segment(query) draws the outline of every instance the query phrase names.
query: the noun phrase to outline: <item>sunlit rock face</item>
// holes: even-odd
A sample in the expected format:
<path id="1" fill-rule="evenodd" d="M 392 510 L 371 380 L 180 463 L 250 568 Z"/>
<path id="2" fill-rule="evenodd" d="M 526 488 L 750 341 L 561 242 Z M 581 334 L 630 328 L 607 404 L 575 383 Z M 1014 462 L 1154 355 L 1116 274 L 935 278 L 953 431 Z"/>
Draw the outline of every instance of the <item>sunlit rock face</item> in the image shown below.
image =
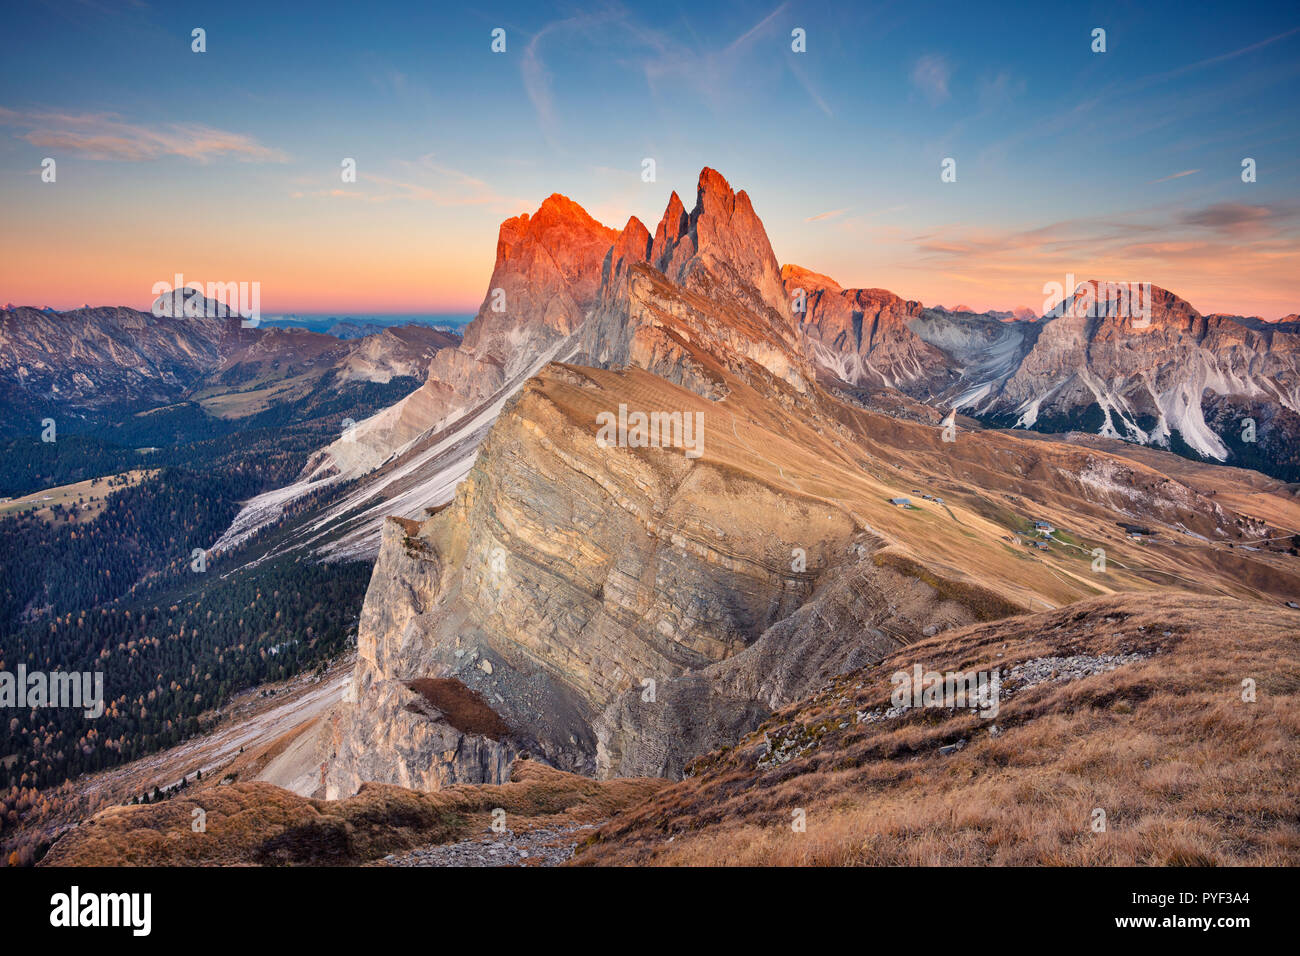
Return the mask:
<path id="1" fill-rule="evenodd" d="M 1225 316 L 1205 317 L 1176 295 L 1154 285 L 1112 296 L 1107 290 L 1120 284 L 1092 281 L 1081 284 L 1041 326 L 1032 345 L 1012 375 L 970 406 L 979 414 L 995 416 L 1007 423 L 1059 432 L 1072 428 L 1165 447 L 1178 443 L 1207 458 L 1224 462 L 1245 450 L 1224 403 L 1257 407 L 1255 443 L 1276 451 L 1273 462 L 1285 466 L 1283 446 L 1300 433 L 1300 337 L 1285 326 L 1251 325 Z M 1220 428 L 1210 426 L 1220 416 Z"/>
<path id="2" fill-rule="evenodd" d="M 1116 316 L 1086 317 L 1071 303 L 1042 322 L 925 308 L 881 290 L 849 289 L 800 267 L 780 269 L 748 197 L 706 168 L 690 211 L 674 193 L 653 232 L 633 216 L 619 232 L 602 227 L 564 197 L 551 197 L 537 215 L 504 223 L 492 285 L 524 311 L 495 313 L 490 291 L 461 350 L 439 352 L 426 391 L 509 396 L 448 505 L 422 521 L 388 522 L 362 617 L 354 699 L 338 716 L 330 791 L 344 797 L 366 779 L 431 788 L 458 782 L 504 781 L 508 760 L 519 752 L 581 774 L 681 776 L 693 756 L 732 743 L 776 709 L 926 633 L 1020 610 L 1005 594 L 1028 574 L 1006 536 L 969 530 L 1002 511 L 935 512 L 939 526 L 921 525 L 884 503 L 901 489 L 860 451 L 877 437 L 891 443 L 877 455 L 923 454 L 918 475 L 958 468 L 962 480 L 1024 496 L 1033 492 L 1028 476 L 1088 515 L 1134 508 L 1120 492 L 1169 479 L 1121 465 L 1071 449 L 1049 454 L 1001 436 L 943 445 L 929 417 L 855 419 L 826 389 L 882 390 L 979 411 L 1020 406 L 1033 394 L 1072 394 L 1057 377 L 1086 377 L 1089 361 L 1146 382 L 1166 360 L 1160 351 L 1206 341 L 1244 369 L 1276 368 L 1281 391 L 1295 384 L 1282 371 L 1296 352 L 1273 332 L 1208 321 L 1158 289 L 1150 342 L 1127 337 L 1140 330 Z M 621 406 L 704 416 L 706 441 L 698 458 L 680 448 L 601 444 L 595 423 Z M 478 693 L 510 729 L 495 739 L 468 733 L 412 706 L 411 680 L 452 677 Z M 1231 534 L 1231 516 L 1194 495 L 1179 499 L 1179 519 L 1210 533 Z M 953 567 L 951 535 L 988 550 L 970 567 Z M 874 488 L 851 507 L 837 499 L 864 468 Z M 509 375 L 561 345 L 552 363 L 511 387 Z M 1072 584 L 1045 569 L 1037 587 L 1048 591 Z M 928 564 L 900 556 L 913 547 L 929 548 Z M 1016 561 L 1009 574 L 992 575 L 985 565 Z M 806 293 L 805 310 L 791 309 L 796 288 Z M 927 544 L 911 535 L 921 527 L 938 536 Z M 1176 481 L 1152 495 L 1182 494 Z M 855 509 L 889 509 L 865 520 Z"/>
<path id="3" fill-rule="evenodd" d="M 520 348 L 526 341 L 532 349 L 571 335 L 583 324 L 600 287 L 602 263 L 619 233 L 596 222 L 577 203 L 557 193 L 547 198 L 534 215 L 523 214 L 501 224 L 494 269 L 485 300 L 466 332 L 464 347 L 482 359 L 490 357 L 502 362 L 507 377 L 530 360 L 529 348 Z"/>
<path id="4" fill-rule="evenodd" d="M 813 363 L 851 385 L 940 392 L 957 377 L 952 360 L 946 353 L 928 343 L 910 327 L 926 313 L 920 302 L 905 300 L 883 289 L 843 289 L 830 278 L 795 265 L 785 265 L 781 272 L 787 299 L 803 308 L 798 313 L 803 346 Z"/>
<path id="5" fill-rule="evenodd" d="M 524 214 L 504 221 L 500 226 L 494 269 L 482 306 L 467 327 L 460 349 L 443 349 L 432 356 L 423 386 L 401 402 L 359 424 L 351 433 L 315 455 L 304 475 L 308 477 L 342 472 L 355 477 L 379 466 L 419 438 L 441 428 L 491 399 L 503 388 L 516 385 L 539 358 L 555 350 L 583 324 L 600 286 L 602 262 L 618 233 L 596 222 L 577 204 L 558 193 L 548 197 L 534 215 Z"/>
<path id="6" fill-rule="evenodd" d="M 723 398 L 722 371 L 749 380 L 773 377 L 803 392 L 814 375 L 800 347 L 798 326 L 791 312 L 768 237 L 745 191 L 735 192 L 717 171 L 707 168 L 700 173 L 695 207 L 688 213 L 674 191 L 653 236 L 633 216 L 606 257 L 595 311 L 583 331 L 581 360 L 598 366 L 637 366 L 708 397 Z"/>
<path id="7" fill-rule="evenodd" d="M 736 468 L 748 448 L 704 446 L 698 459 L 677 448 L 607 447 L 597 440 L 597 415 L 621 402 L 701 414 L 714 430 L 726 421 L 713 400 L 641 370 L 609 371 L 554 364 L 529 381 L 503 412 L 450 505 L 423 523 L 389 521 L 361 621 L 354 701 L 340 718 L 330 785 L 342 796 L 367 779 L 427 786 L 474 780 L 518 749 L 565 769 L 603 776 L 681 774 L 691 756 L 725 744 L 767 714 L 849 666 L 875 659 L 929 621 L 968 622 L 974 613 L 921 581 L 873 560 L 881 544 L 853 514 Z M 406 682 L 428 675 L 455 678 L 479 693 L 512 729 L 508 741 L 464 740 L 437 722 L 411 713 Z M 752 401 L 764 402 L 735 378 L 727 381 Z"/>

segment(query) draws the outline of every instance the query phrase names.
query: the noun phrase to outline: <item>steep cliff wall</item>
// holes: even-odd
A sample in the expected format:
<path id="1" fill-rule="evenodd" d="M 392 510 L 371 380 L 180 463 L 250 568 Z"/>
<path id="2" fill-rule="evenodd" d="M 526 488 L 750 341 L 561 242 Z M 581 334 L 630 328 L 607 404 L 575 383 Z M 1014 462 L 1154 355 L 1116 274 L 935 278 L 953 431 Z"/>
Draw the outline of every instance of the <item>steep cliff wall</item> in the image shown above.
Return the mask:
<path id="1" fill-rule="evenodd" d="M 339 723 L 330 793 L 347 796 L 365 779 L 427 787 L 503 775 L 510 751 L 523 749 L 562 768 L 603 775 L 680 774 L 686 760 L 743 732 L 772 708 L 795 699 L 843 668 L 874 659 L 936 621 L 959 625 L 975 614 L 917 578 L 872 560 L 884 545 L 850 510 L 761 477 L 743 463 L 753 452 L 728 433 L 734 413 L 638 369 L 617 373 L 552 365 L 526 385 L 498 419 L 475 465 L 446 509 L 423 523 L 390 521 L 362 617 L 355 699 Z M 641 408 L 703 413 L 707 434 L 701 458 L 688 458 L 681 449 L 601 447 L 596 416 L 629 400 Z M 453 677 L 479 693 L 513 731 L 505 741 L 472 740 L 411 711 L 411 679 Z"/>

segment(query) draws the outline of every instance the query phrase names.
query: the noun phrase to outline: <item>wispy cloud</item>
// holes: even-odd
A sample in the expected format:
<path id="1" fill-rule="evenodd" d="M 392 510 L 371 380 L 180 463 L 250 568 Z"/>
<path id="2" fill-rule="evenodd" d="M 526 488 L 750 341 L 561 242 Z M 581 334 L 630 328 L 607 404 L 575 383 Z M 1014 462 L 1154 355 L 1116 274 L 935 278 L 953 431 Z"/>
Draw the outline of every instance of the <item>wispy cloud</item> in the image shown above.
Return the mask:
<path id="1" fill-rule="evenodd" d="M 825 212 L 806 218 L 804 222 L 816 222 L 831 219 L 839 216 L 846 212 L 847 208 L 843 208 Z"/>
<path id="2" fill-rule="evenodd" d="M 774 26 L 778 17 L 783 14 L 788 6 L 788 2 L 784 2 L 738 37 L 730 44 L 729 49 L 738 49 L 763 36 L 770 27 Z"/>
<path id="3" fill-rule="evenodd" d="M 558 132 L 550 77 L 541 55 L 541 45 L 547 35 L 573 22 L 573 20 L 548 25 L 533 36 L 525 48 L 521 61 L 520 69 L 526 93 L 532 103 L 544 136 L 554 146 L 558 138 Z"/>
<path id="4" fill-rule="evenodd" d="M 584 13 L 551 22 L 538 31 L 526 44 L 520 62 L 522 81 L 544 136 L 554 147 L 565 141 L 560 129 L 564 115 L 564 104 L 556 99 L 548 57 L 556 57 L 567 36 L 581 35 L 584 50 L 597 46 L 610 51 L 611 57 L 641 71 L 651 95 L 685 89 L 695 101 L 707 104 L 718 113 L 731 112 L 736 99 L 752 95 L 759 75 L 769 82 L 783 74 L 783 63 L 817 109 L 829 117 L 835 113 L 795 55 L 779 59 L 771 54 L 788 46 L 788 25 L 781 23 L 789 11 L 789 3 L 784 1 L 724 44 L 685 43 L 664 30 L 643 23 L 633 12 L 616 2 L 595 13 Z"/>
<path id="5" fill-rule="evenodd" d="M 1162 73 L 1150 76 L 1138 82 L 1143 85 L 1166 80 L 1237 58 L 1269 46 L 1300 32 L 1300 26 L 1291 29 L 1238 49 L 1211 57 Z"/>
<path id="6" fill-rule="evenodd" d="M 783 2 L 720 49 L 702 50 L 685 47 L 661 35 L 655 35 L 652 46 L 656 54 L 646 61 L 644 67 L 647 79 L 653 89 L 658 81 L 667 78 L 684 81 L 693 86 L 700 95 L 717 101 L 718 94 L 727 89 L 749 89 L 754 79 L 753 67 L 754 56 L 762 51 L 775 49 L 777 41 L 789 45 L 788 23 L 781 23 L 790 9 L 790 2 Z M 829 118 L 835 116 L 832 109 L 798 61 L 798 55 L 785 56 L 784 63 L 814 105 Z"/>
<path id="7" fill-rule="evenodd" d="M 1034 293 L 1046 282 L 1072 274 L 1079 278 L 1148 281 L 1181 295 L 1203 312 L 1254 309 L 1265 315 L 1276 309 L 1295 310 L 1268 290 L 1285 287 L 1300 227 L 1300 206 L 1287 203 L 1267 205 L 1221 203 L 1195 208 L 1166 204 L 1119 214 L 1068 219 L 1029 228 L 981 228 L 949 223 L 921 234 L 892 234 L 876 241 L 884 251 L 874 264 L 877 270 L 898 275 L 919 274 L 922 290 L 941 288 L 943 300 L 954 295 L 974 297 L 988 306 L 1007 307 L 1016 302 L 1034 302 Z M 903 289 L 911 280 L 892 280 Z"/>
<path id="8" fill-rule="evenodd" d="M 911 78 L 913 84 L 934 106 L 950 98 L 949 85 L 952 69 L 944 56 L 936 54 L 926 54 L 919 58 L 913 68 Z"/>
<path id="9" fill-rule="evenodd" d="M 245 135 L 196 124 L 174 123 L 151 126 L 126 121 L 115 113 L 90 113 L 76 114 L 32 111 L 22 112 L 0 107 L 0 125 L 26 130 L 17 136 L 35 146 L 53 151 L 62 150 L 93 160 L 148 161 L 168 156 L 178 156 L 205 162 L 218 157 L 227 156 L 244 161 L 287 162 L 288 156 L 280 150 L 268 147 Z"/>
<path id="10" fill-rule="evenodd" d="M 520 207 L 527 207 L 531 204 L 524 199 L 502 195 L 481 179 L 439 163 L 431 153 L 412 161 L 397 162 L 399 176 L 358 172 L 358 183 L 311 191 L 301 190 L 290 193 L 293 199 L 316 198 L 342 199 L 373 203 L 411 202 L 429 203 L 442 207 L 482 206 L 507 208 L 512 211 Z"/>
<path id="11" fill-rule="evenodd" d="M 787 58 L 787 63 L 792 73 L 800 83 L 809 97 L 818 108 L 829 117 L 834 117 L 833 111 L 813 85 L 803 70 L 796 65 L 794 57 Z"/>
<path id="12" fill-rule="evenodd" d="M 1190 169 L 1175 173 L 1165 177 L 1150 181 L 1146 184 L 1153 184 L 1165 182 L 1191 175 L 1201 172 L 1201 169 Z"/>
<path id="13" fill-rule="evenodd" d="M 978 98 L 980 110 L 986 112 L 1004 108 L 1010 105 L 1027 91 L 1025 79 L 1016 77 L 1006 70 L 1001 70 L 995 75 L 982 77 L 978 83 Z"/>

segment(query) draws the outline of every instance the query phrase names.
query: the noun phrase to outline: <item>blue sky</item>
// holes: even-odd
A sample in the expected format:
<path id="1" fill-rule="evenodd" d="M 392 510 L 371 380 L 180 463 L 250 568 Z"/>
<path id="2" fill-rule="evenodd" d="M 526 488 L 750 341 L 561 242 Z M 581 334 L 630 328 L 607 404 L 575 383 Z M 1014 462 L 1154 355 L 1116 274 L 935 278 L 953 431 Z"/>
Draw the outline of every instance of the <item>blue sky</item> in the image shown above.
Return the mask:
<path id="1" fill-rule="evenodd" d="M 690 205 L 699 168 L 710 164 L 751 195 L 780 259 L 828 273 L 845 286 L 880 286 L 930 304 L 1040 308 L 1044 283 L 1095 277 L 1152 281 L 1185 296 L 1200 310 L 1279 315 L 1300 309 L 1293 292 L 1300 210 L 1300 8 L 1295 4 L 798 4 L 488 4 L 462 8 L 430 4 L 311 4 L 292 14 L 276 4 L 124 4 L 101 2 L 16 5 L 8 12 L 0 110 L 0 297 L 26 304 L 147 304 L 152 282 L 173 276 L 261 281 L 264 308 L 284 311 L 473 312 L 487 289 L 498 223 L 561 191 L 613 227 L 634 213 L 653 229 L 673 188 Z M 340 182 L 341 158 L 357 159 L 358 182 Z M 58 182 L 41 182 L 40 161 L 56 158 Z M 207 53 L 191 52 L 192 28 L 206 30 Z M 1256 159 L 1257 182 L 1241 182 L 1242 158 Z M 940 182 L 940 163 L 955 158 L 957 182 Z M 491 30 L 506 30 L 506 53 L 491 53 Z M 641 182 L 642 159 L 656 159 L 657 182 Z M 792 29 L 806 30 L 806 53 L 791 51 Z M 1106 29 L 1106 53 L 1091 51 L 1096 27 Z"/>

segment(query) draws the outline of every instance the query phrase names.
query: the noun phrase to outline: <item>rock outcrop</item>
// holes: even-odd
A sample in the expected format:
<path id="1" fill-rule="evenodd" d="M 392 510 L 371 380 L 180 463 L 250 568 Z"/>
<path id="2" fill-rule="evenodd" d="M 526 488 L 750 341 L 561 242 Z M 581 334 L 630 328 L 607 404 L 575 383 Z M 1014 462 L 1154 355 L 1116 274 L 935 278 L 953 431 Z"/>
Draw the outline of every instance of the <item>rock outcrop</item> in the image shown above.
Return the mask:
<path id="1" fill-rule="evenodd" d="M 883 289 L 843 289 L 830 278 L 795 265 L 786 265 L 780 270 L 787 297 L 802 309 L 800 329 L 805 349 L 814 363 L 850 385 L 920 389 L 930 392 L 942 392 L 957 375 L 949 356 L 920 337 L 909 325 L 922 317 L 924 309 L 918 301 L 906 301 Z"/>
<path id="2" fill-rule="evenodd" d="M 584 323 L 600 285 L 602 263 L 619 233 L 595 221 L 576 202 L 555 193 L 544 201 L 535 215 L 524 214 L 501 223 L 494 269 L 483 304 L 466 331 L 464 349 L 482 358 L 492 357 L 503 362 L 507 378 L 530 362 L 529 349 L 520 347 L 527 336 L 539 353 L 548 341 L 568 337 Z"/>
<path id="3" fill-rule="evenodd" d="M 473 462 L 477 447 L 500 408 L 525 380 L 550 360 L 571 358 L 577 347 L 577 334 L 591 311 L 600 286 L 604 260 L 618 233 L 596 222 L 574 201 L 558 194 L 548 197 L 534 215 L 524 214 L 501 223 L 492 278 L 479 311 L 467 327 L 461 347 L 442 349 L 432 356 L 423 385 L 397 403 L 357 423 L 334 442 L 312 454 L 295 484 L 259 495 L 248 503 L 216 547 L 230 547 L 282 513 L 286 504 L 331 483 L 356 480 L 355 488 L 294 545 L 334 554 L 373 556 L 379 548 L 384 515 L 414 518 L 446 502 Z"/>
<path id="4" fill-rule="evenodd" d="M 1250 327 L 1228 317 L 1204 317 L 1180 297 L 1153 285 L 1137 299 L 1126 283 L 1120 295 L 1107 295 L 1108 283 L 1093 280 L 1082 284 L 1041 326 L 1014 373 L 969 403 L 972 411 L 1001 423 L 1052 431 L 1078 429 L 1165 447 L 1186 448 L 1206 458 L 1224 462 L 1264 450 L 1262 458 L 1286 468 L 1285 449 L 1300 438 L 1300 336 L 1277 327 Z M 1247 415 L 1222 414 L 1217 431 L 1205 418 L 1208 410 L 1214 419 L 1228 401 L 1243 402 L 1256 413 L 1254 434 L 1243 442 L 1239 422 Z"/>
<path id="5" fill-rule="evenodd" d="M 722 371 L 747 380 L 776 379 L 803 393 L 814 375 L 801 350 L 797 325 L 793 318 L 770 243 L 745 191 L 735 192 L 720 174 L 708 167 L 700 173 L 695 207 L 688 214 L 674 191 L 653 238 L 634 216 L 607 255 L 594 315 L 583 330 L 580 361 L 604 367 L 637 366 L 710 398 L 723 398 Z"/>
<path id="6" fill-rule="evenodd" d="M 405 683 L 422 676 L 451 677 L 478 692 L 537 757 L 563 769 L 605 776 L 634 774 L 679 775 L 689 757 L 733 739 L 768 711 L 809 691 L 840 670 L 873 659 L 935 622 L 966 623 L 979 617 L 977 606 L 883 557 L 887 545 L 847 508 L 767 479 L 740 462 L 755 460 L 749 443 L 730 436 L 738 418 L 751 429 L 752 413 L 734 401 L 761 402 L 749 385 L 729 377 L 729 409 L 638 369 L 616 372 L 553 365 L 528 382 L 502 413 L 450 505 L 420 524 L 390 521 L 361 620 L 355 702 L 339 720 L 339 755 L 329 773 L 330 791 L 344 797 L 366 779 L 408 783 L 462 779 L 443 729 L 421 726 L 409 712 Z M 708 436 L 699 459 L 670 448 L 604 447 L 597 439 L 596 416 L 630 398 L 647 407 L 704 415 Z"/>
<path id="7" fill-rule="evenodd" d="M 512 727 L 527 728 L 546 760 L 562 768 L 593 774 L 597 770 L 594 719 L 613 698 L 645 679 L 660 680 L 724 659 L 755 640 L 769 626 L 798 607 L 811 591 L 809 575 L 779 570 L 790 541 L 803 534 L 806 509 L 792 508 L 763 486 L 734 479 L 679 453 L 647 456 L 630 449 L 600 448 L 595 441 L 594 413 L 581 422 L 578 409 L 607 404 L 618 393 L 588 394 L 549 372 L 529 383 L 499 420 L 451 505 L 410 536 L 391 521 L 362 617 L 355 706 L 340 736 L 355 740 L 382 765 L 382 776 L 370 777 L 344 753 L 332 780 L 343 795 L 363 779 L 404 779 L 411 762 L 399 747 L 379 747 L 393 720 L 410 725 L 393 682 L 429 675 L 451 676 L 480 692 Z M 776 521 L 760 541 L 727 533 L 721 521 L 730 506 L 742 499 L 786 513 L 788 526 Z M 677 404 L 704 411 L 708 401 L 667 387 Z M 830 535 L 849 535 L 852 524 L 844 519 Z M 437 760 L 438 753 L 424 749 L 415 763 Z M 390 738 L 406 740 L 405 728 Z"/>
<path id="8" fill-rule="evenodd" d="M 362 422 L 352 432 L 315 455 L 303 473 L 306 479 L 339 474 L 357 478 L 399 454 L 418 439 L 437 432 L 506 389 L 514 390 L 541 359 L 552 357 L 583 324 L 600 288 L 603 261 L 618 233 L 596 222 L 575 202 L 557 193 L 547 198 L 534 215 L 524 214 L 504 221 L 500 226 L 494 269 L 484 301 L 466 330 L 461 348 L 442 350 L 433 356 L 423 387 L 397 404 Z"/>

